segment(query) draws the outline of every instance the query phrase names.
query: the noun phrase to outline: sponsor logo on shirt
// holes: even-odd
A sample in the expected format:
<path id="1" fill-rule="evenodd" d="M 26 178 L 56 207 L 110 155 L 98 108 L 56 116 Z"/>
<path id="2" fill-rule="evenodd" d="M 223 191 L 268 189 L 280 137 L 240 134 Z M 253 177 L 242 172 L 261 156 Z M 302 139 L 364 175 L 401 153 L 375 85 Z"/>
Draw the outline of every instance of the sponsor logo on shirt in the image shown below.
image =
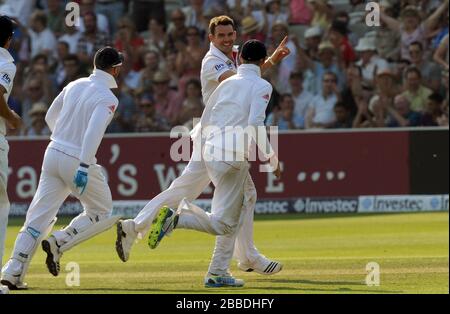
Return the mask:
<path id="1" fill-rule="evenodd" d="M 225 65 L 223 64 L 219 64 L 214 67 L 216 70 L 217 71 L 219 72 L 221 69 L 225 67 Z"/>
<path id="2" fill-rule="evenodd" d="M 229 69 L 232 70 L 234 69 L 234 65 L 232 61 L 228 60 L 226 63 Z"/>
<path id="3" fill-rule="evenodd" d="M 6 73 L 2 75 L 1 78 L 2 81 L 9 85 L 11 82 L 11 80 L 7 73 Z"/>

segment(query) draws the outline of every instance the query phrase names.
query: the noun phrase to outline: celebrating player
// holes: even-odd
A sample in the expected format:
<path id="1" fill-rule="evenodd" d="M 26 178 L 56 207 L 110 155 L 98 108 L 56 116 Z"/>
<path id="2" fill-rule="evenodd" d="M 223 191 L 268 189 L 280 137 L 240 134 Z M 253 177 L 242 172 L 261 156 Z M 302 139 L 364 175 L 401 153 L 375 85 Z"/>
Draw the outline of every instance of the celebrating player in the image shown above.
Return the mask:
<path id="1" fill-rule="evenodd" d="M 106 129 L 111 120 L 118 105 L 118 100 L 112 92 L 111 88 L 117 88 L 116 78 L 119 74 L 123 59 L 122 55 L 112 47 L 104 47 L 97 52 L 94 59 L 95 68 L 91 76 L 69 83 L 55 99 L 47 112 L 46 121 L 52 132 L 51 140 L 45 152 L 41 175 L 38 187 L 27 214 L 25 223 L 17 237 L 11 258 L 3 269 L 1 283 L 13 290 L 27 287 L 23 280 L 29 264 L 38 245 L 42 242 L 42 248 L 47 254 L 46 263 L 50 273 L 57 277 L 59 270 L 59 261 L 63 253 L 74 246 L 113 226 L 118 220 L 114 217 L 110 217 L 112 210 L 112 199 L 110 190 L 101 170 L 101 166 L 97 165 L 95 156 Z M 51 237 L 43 241 L 55 223 L 57 211 L 71 193 L 79 199 L 85 211 L 72 220 L 68 227 L 53 233 Z"/>
<path id="2" fill-rule="evenodd" d="M 176 207 L 184 197 L 191 201 L 196 199 L 211 182 L 204 163 L 201 159 L 200 147 L 205 141 L 200 134 L 198 125 L 193 132 L 194 150 L 191 159 L 180 177 L 174 180 L 169 188 L 161 193 L 149 202 L 134 220 L 127 220 L 118 224 L 118 238 L 116 242 L 117 252 L 123 261 L 128 260 L 131 248 L 138 233 L 145 233 L 149 228 L 159 208 L 164 205 L 171 207 Z M 211 20 L 209 38 L 211 42 L 210 49 L 203 60 L 201 74 L 203 100 L 206 104 L 219 83 L 236 74 L 238 62 L 237 57 L 237 47 L 233 46 L 236 39 L 235 25 L 232 19 L 226 16 L 219 16 Z M 217 246 L 231 250 L 235 249 L 235 255 L 239 261 L 238 266 L 242 271 L 255 271 L 261 274 L 269 275 L 279 272 L 282 267 L 281 263 L 268 259 L 259 253 L 253 243 L 253 218 L 256 199 L 256 190 L 250 175 L 245 187 L 245 198 L 243 206 L 243 225 L 236 235 L 236 241 L 228 239 L 217 238 Z M 285 38 L 272 56 L 263 64 L 262 69 L 264 70 L 279 62 L 289 54 L 289 50 L 285 45 L 287 38 Z M 226 245 L 221 242 L 227 241 Z"/>
<path id="3" fill-rule="evenodd" d="M 219 236 L 217 238 L 213 256 L 205 282 L 205 287 L 244 286 L 244 280 L 236 279 L 229 274 L 229 262 L 232 258 L 235 235 L 240 223 L 246 214 L 242 207 L 245 199 L 245 189 L 250 179 L 249 168 L 249 146 L 238 143 L 250 143 L 250 136 L 261 150 L 271 161 L 276 176 L 280 178 L 280 170 L 277 156 L 268 141 L 264 126 L 265 113 L 272 91 L 271 84 L 261 78 L 261 69 L 268 54 L 262 41 L 250 40 L 244 44 L 240 57 L 242 64 L 238 69 L 238 73 L 220 84 L 210 97 L 200 120 L 201 128 L 206 140 L 202 154 L 208 175 L 215 187 L 212 203 L 211 213 L 206 213 L 201 209 L 187 200 L 183 200 L 177 212 L 167 207 L 161 209 L 151 228 L 149 240 L 152 247 L 156 247 L 166 234 L 170 234 L 175 227 L 195 230 Z M 267 268 L 271 269 L 276 266 L 267 264 Z M 257 128 L 263 128 L 262 132 Z"/>
<path id="4" fill-rule="evenodd" d="M 8 164 L 8 154 L 9 146 L 5 138 L 6 132 L 6 125 L 13 129 L 19 128 L 22 123 L 21 119 L 14 111 L 10 109 L 7 103 L 10 94 L 12 90 L 14 78 L 16 71 L 13 58 L 7 50 L 11 43 L 13 35 L 14 23 L 8 16 L 0 16 L 0 267 L 2 264 L 2 260 L 4 249 L 4 245 L 8 220 L 9 209 L 10 207 L 7 192 Z M 4 288 L 0 286 L 0 294 L 1 294 Z"/>

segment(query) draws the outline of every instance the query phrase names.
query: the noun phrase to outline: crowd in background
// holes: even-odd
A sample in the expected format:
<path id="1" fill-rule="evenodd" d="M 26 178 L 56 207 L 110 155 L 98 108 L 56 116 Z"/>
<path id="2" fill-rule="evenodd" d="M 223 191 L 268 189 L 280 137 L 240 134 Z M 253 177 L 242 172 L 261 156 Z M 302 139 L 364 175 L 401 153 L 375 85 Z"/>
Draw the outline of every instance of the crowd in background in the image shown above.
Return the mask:
<path id="1" fill-rule="evenodd" d="M 252 37 L 264 41 L 270 54 L 287 34 L 291 55 L 262 75 L 275 87 L 267 112 L 267 125 L 276 125 L 281 129 L 393 127 L 406 126 L 448 126 L 448 80 L 449 58 L 448 27 L 448 0 L 380 0 L 380 26 L 371 26 L 366 23 L 366 1 L 362 0 L 183 0 L 79 0 L 80 18 L 78 25 L 72 26 L 65 10 L 67 0 L 0 0 L 0 13 L 14 18 L 18 24 L 10 51 L 16 61 L 17 69 L 13 91 L 9 99 L 9 106 L 23 118 L 24 125 L 21 130 L 10 130 L 9 135 L 48 135 L 50 132 L 45 123 L 45 114 L 54 97 L 70 82 L 91 73 L 93 56 L 100 47 L 111 45 L 123 52 L 125 57 L 117 89 L 113 90 L 121 103 L 107 133 L 168 131 L 177 124 L 192 127 L 192 117 L 200 117 L 204 106 L 199 79 L 202 59 L 209 48 L 208 29 L 209 20 L 215 16 L 225 14 L 235 19 L 238 35 L 237 44 L 241 44 Z"/>

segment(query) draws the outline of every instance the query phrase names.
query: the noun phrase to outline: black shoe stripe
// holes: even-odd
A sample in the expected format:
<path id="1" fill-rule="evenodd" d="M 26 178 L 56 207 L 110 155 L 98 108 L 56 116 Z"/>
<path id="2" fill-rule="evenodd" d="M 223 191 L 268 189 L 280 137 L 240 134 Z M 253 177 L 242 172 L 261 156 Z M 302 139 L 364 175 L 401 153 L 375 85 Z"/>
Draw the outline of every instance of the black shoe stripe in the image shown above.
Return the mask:
<path id="1" fill-rule="evenodd" d="M 268 272 L 269 268 L 272 266 L 273 262 L 270 262 L 270 263 L 266 268 L 264 271 L 264 272 Z"/>
<path id="2" fill-rule="evenodd" d="M 279 263 L 273 262 L 271 267 L 265 272 L 270 273 L 272 273 L 274 269 L 275 269 L 278 264 Z"/>

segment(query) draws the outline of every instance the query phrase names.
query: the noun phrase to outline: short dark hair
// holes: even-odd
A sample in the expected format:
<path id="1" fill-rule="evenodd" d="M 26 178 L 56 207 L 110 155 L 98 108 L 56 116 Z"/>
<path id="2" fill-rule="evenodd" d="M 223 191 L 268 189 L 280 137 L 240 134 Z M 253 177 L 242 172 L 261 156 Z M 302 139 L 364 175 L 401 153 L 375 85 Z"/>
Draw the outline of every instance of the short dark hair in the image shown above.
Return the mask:
<path id="1" fill-rule="evenodd" d="M 245 64 L 246 63 L 258 64 L 267 57 L 267 50 L 265 44 L 258 40 L 252 39 L 247 41 L 242 45 L 240 54 L 242 59 L 243 59 Z"/>
<path id="2" fill-rule="evenodd" d="M 335 81 L 337 82 L 338 81 L 338 77 L 337 77 L 336 73 L 330 71 L 326 72 L 323 74 L 323 79 L 326 75 L 333 76 Z"/>
<path id="3" fill-rule="evenodd" d="M 77 55 L 75 54 L 70 54 L 66 56 L 63 60 L 63 64 L 67 61 L 75 61 L 76 63 L 80 63 L 78 62 L 80 61 Z"/>
<path id="4" fill-rule="evenodd" d="M 215 35 L 215 30 L 217 26 L 221 25 L 226 26 L 226 25 L 230 25 L 234 28 L 232 29 L 235 30 L 235 24 L 233 19 L 228 16 L 224 15 L 220 16 L 212 18 L 209 24 L 209 30 L 210 34 Z"/>
<path id="5" fill-rule="evenodd" d="M 422 43 L 418 41 L 415 41 L 411 43 L 410 42 L 409 46 L 413 46 L 414 45 L 419 47 L 422 52 L 423 50 L 423 45 Z"/>
<path id="6" fill-rule="evenodd" d="M 415 66 L 409 66 L 405 71 L 405 79 L 408 75 L 408 74 L 412 73 L 416 73 L 419 77 L 420 79 L 422 76 L 421 71 Z"/>
<path id="7" fill-rule="evenodd" d="M 4 47 L 8 40 L 12 37 L 14 29 L 14 22 L 8 16 L 2 15 L 0 17 L 0 47 Z"/>

